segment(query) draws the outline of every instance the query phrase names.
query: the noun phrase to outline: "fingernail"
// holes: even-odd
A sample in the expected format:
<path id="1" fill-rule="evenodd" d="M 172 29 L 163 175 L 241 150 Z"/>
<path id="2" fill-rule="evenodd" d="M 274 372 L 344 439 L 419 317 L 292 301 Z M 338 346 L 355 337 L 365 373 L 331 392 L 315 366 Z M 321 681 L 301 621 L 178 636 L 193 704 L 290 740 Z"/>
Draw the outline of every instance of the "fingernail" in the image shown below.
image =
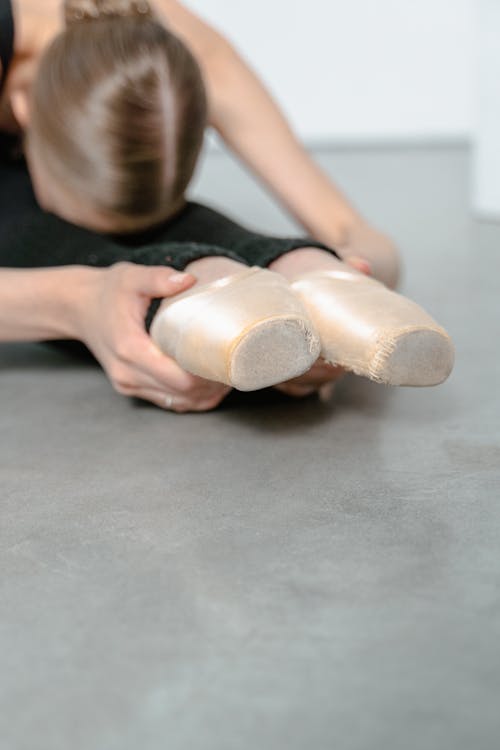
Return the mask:
<path id="1" fill-rule="evenodd" d="M 330 401 L 332 397 L 335 390 L 335 383 L 328 383 L 320 387 L 319 392 L 319 397 L 321 401 L 326 402 Z"/>
<path id="2" fill-rule="evenodd" d="M 174 283 L 181 283 L 188 279 L 192 277 L 192 275 L 187 273 L 177 272 L 169 276 L 169 280 L 173 282 Z"/>
<path id="3" fill-rule="evenodd" d="M 288 387 L 288 393 L 293 396 L 301 397 L 304 396 L 308 396 L 314 393 L 317 389 L 312 386 L 306 386 L 292 385 Z"/>
<path id="4" fill-rule="evenodd" d="M 354 266 L 358 270 L 363 273 L 368 274 L 372 274 L 372 267 L 370 263 L 366 260 L 358 256 L 351 256 L 348 260 L 349 264 Z"/>
<path id="5" fill-rule="evenodd" d="M 363 260 L 360 260 L 360 264 L 364 273 L 369 274 L 373 273 L 372 272 L 372 268 L 371 264 L 367 261 Z"/>

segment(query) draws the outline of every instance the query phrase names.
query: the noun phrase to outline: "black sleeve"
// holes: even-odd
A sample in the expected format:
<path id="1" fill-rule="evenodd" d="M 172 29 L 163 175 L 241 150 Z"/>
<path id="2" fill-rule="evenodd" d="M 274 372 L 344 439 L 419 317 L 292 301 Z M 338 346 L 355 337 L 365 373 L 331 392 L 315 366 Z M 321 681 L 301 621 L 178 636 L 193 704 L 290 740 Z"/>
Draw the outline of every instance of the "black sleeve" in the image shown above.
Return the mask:
<path id="1" fill-rule="evenodd" d="M 190 200 L 177 215 L 161 226 L 137 236 L 139 241 L 168 242 L 186 241 L 212 244 L 238 255 L 248 264 L 265 267 L 278 256 L 293 249 L 308 246 L 325 249 L 340 259 L 337 252 L 331 247 L 308 236 L 280 237 L 264 234 L 248 229 L 215 209 Z M 134 237 L 131 242 L 138 242 Z"/>
<path id="2" fill-rule="evenodd" d="M 338 256 L 332 248 L 309 237 L 293 237 L 287 238 L 264 235 L 248 229 L 213 209 L 195 202 L 188 202 L 178 214 L 161 225 L 141 233 L 115 236 L 98 234 L 67 222 L 52 214 L 42 211 L 34 197 L 28 172 L 23 161 L 0 163 L 0 266 L 19 268 L 48 267 L 66 265 L 108 266 L 123 260 L 146 265 L 167 265 L 182 271 L 191 260 L 210 255 L 220 255 L 251 265 L 267 266 L 273 259 L 290 250 L 308 245 L 325 249 Z M 148 326 L 158 305 L 157 300 L 150 309 L 147 320 Z"/>
<path id="3" fill-rule="evenodd" d="M 181 270 L 191 260 L 209 253 L 226 256 L 251 265 L 267 266 L 273 259 L 290 250 L 308 245 L 324 249 L 339 257 L 334 249 L 309 237 L 278 237 L 259 233 L 246 228 L 212 208 L 190 201 L 178 214 L 161 225 L 146 231 L 130 235 L 111 236 L 97 234 L 71 224 L 41 210 L 35 201 L 28 172 L 23 162 L 0 163 L 0 266 L 30 267 L 69 264 L 80 264 L 106 266 L 121 260 L 150 264 L 163 262 Z"/>

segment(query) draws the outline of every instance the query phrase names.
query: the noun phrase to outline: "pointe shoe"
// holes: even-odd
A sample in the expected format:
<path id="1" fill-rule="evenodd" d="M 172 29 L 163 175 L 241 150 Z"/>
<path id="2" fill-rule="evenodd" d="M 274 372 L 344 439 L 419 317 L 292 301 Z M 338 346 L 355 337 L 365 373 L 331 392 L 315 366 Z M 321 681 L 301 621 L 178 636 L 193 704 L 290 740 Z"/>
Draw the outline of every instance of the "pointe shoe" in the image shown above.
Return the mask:
<path id="1" fill-rule="evenodd" d="M 205 378 L 227 384 L 241 391 L 256 390 L 285 381 L 306 372 L 318 358 L 321 346 L 319 337 L 311 323 L 302 303 L 292 291 L 286 279 L 276 272 L 253 265 L 237 273 L 206 284 L 195 286 L 171 298 L 165 299 L 153 321 L 150 331 L 152 338 L 162 351 L 174 358 L 183 369 Z"/>
<path id="2" fill-rule="evenodd" d="M 440 326 L 416 303 L 389 289 L 382 283 L 354 270 L 329 269 L 304 273 L 291 279 L 292 288 L 304 304 L 321 339 L 323 359 L 380 383 L 403 386 L 432 386 L 443 382 L 451 372 L 454 361 L 454 346 L 448 333 Z"/>

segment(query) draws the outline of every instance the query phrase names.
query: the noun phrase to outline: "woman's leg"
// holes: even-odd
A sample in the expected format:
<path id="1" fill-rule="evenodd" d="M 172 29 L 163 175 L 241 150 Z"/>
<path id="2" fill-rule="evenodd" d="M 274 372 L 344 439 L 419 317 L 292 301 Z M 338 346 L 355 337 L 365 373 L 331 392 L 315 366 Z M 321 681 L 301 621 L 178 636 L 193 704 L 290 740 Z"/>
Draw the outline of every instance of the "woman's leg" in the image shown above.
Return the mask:
<path id="1" fill-rule="evenodd" d="M 280 237 L 259 233 L 245 227 L 214 209 L 190 200 L 179 213 L 164 224 L 139 234 L 120 239 L 131 246 L 139 247 L 153 243 L 174 242 L 208 243 L 224 249 L 229 253 L 235 253 L 249 265 L 268 267 L 278 257 L 298 248 L 315 247 L 323 250 L 326 255 L 340 259 L 338 253 L 330 246 L 306 236 Z"/>
<path id="2" fill-rule="evenodd" d="M 199 232 L 196 236 L 200 241 L 186 241 L 182 232 L 175 235 L 178 239 L 171 239 L 156 232 L 145 232 L 140 235 L 115 237 L 100 235 L 66 222 L 51 214 L 42 211 L 35 201 L 28 173 L 23 163 L 0 164 L 0 224 L 2 228 L 0 239 L 0 266 L 15 268 L 30 268 L 69 265 L 85 265 L 104 268 L 120 261 L 127 261 L 145 265 L 167 265 L 181 271 L 198 259 L 205 259 L 205 267 L 199 266 L 197 276 L 200 283 L 236 272 L 247 266 L 245 258 L 228 248 L 203 241 Z M 147 317 L 148 327 L 158 306 L 156 301 L 151 307 Z"/>
<path id="3" fill-rule="evenodd" d="M 107 266 L 123 260 L 149 265 L 163 264 L 191 272 L 203 283 L 235 273 L 245 265 L 255 265 L 276 270 L 286 276 L 288 267 L 301 255 L 315 253 L 329 262 L 340 262 L 335 250 L 310 238 L 269 236 L 247 229 L 214 209 L 189 201 L 177 215 L 164 224 L 133 235 L 103 236 L 68 223 L 51 214 L 44 213 L 38 206 L 33 195 L 29 174 L 22 162 L 1 165 L 0 172 L 0 221 L 2 225 L 2 236 L 0 240 L 0 265 L 11 267 L 31 267 L 79 264 L 94 266 Z M 150 309 L 147 319 L 148 328 L 158 306 L 158 301 Z M 305 245 L 317 247 L 306 251 L 302 249 Z"/>
<path id="4" fill-rule="evenodd" d="M 160 226 L 132 235 L 109 237 L 95 234 L 45 213 L 36 204 L 27 170 L 22 163 L 2 164 L 0 174 L 0 219 L 2 223 L 2 240 L 0 244 L 0 264 L 6 266 L 29 267 L 71 264 L 106 266 L 121 260 L 132 260 L 145 264 L 164 263 L 178 269 L 191 271 L 203 282 L 229 273 L 232 266 L 222 259 L 230 259 L 236 263 L 270 267 L 274 260 L 298 248 L 311 247 L 322 248 L 324 257 L 338 258 L 336 251 L 324 244 L 305 237 L 278 237 L 266 235 L 248 229 L 213 209 L 195 202 L 187 202 L 184 208 L 172 219 Z M 208 261 L 207 256 L 218 256 L 218 261 Z"/>
<path id="5" fill-rule="evenodd" d="M 151 231 L 150 237 L 161 238 L 169 241 L 176 240 L 212 242 L 218 246 L 234 251 L 244 258 L 249 265 L 257 265 L 275 270 L 289 277 L 294 270 L 300 257 L 300 270 L 339 267 L 338 263 L 344 259 L 344 253 L 330 245 L 307 236 L 301 237 L 276 237 L 252 231 L 210 207 L 191 201 L 186 204 L 179 214 L 162 227 Z M 346 262 L 364 273 L 371 273 L 376 278 L 386 283 L 387 268 L 381 269 L 380 263 L 372 265 L 362 258 L 355 255 L 351 248 Z M 362 241 L 359 245 L 359 251 L 362 255 Z M 337 258 L 337 263 L 329 262 Z"/>

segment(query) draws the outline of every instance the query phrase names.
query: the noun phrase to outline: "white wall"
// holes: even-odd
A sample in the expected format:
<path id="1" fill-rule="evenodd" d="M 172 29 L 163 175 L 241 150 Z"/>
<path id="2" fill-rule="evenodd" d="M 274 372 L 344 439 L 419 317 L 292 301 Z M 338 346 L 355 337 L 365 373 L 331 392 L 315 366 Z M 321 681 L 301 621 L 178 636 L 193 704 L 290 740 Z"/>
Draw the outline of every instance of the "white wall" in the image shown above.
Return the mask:
<path id="1" fill-rule="evenodd" d="M 327 141 L 460 139 L 469 137 L 473 128 L 474 72 L 472 62 L 474 46 L 474 16 L 478 0 L 185 0 L 187 4 L 226 34 L 237 46 L 267 84 L 302 138 L 308 142 Z"/>
<path id="2" fill-rule="evenodd" d="M 475 158 L 473 164 L 473 204 L 476 212 L 487 217 L 500 217 L 500 0 L 480 0 L 478 11 L 478 22 L 477 26 L 478 44 L 476 64 L 477 80 L 477 87 L 475 131 Z"/>

